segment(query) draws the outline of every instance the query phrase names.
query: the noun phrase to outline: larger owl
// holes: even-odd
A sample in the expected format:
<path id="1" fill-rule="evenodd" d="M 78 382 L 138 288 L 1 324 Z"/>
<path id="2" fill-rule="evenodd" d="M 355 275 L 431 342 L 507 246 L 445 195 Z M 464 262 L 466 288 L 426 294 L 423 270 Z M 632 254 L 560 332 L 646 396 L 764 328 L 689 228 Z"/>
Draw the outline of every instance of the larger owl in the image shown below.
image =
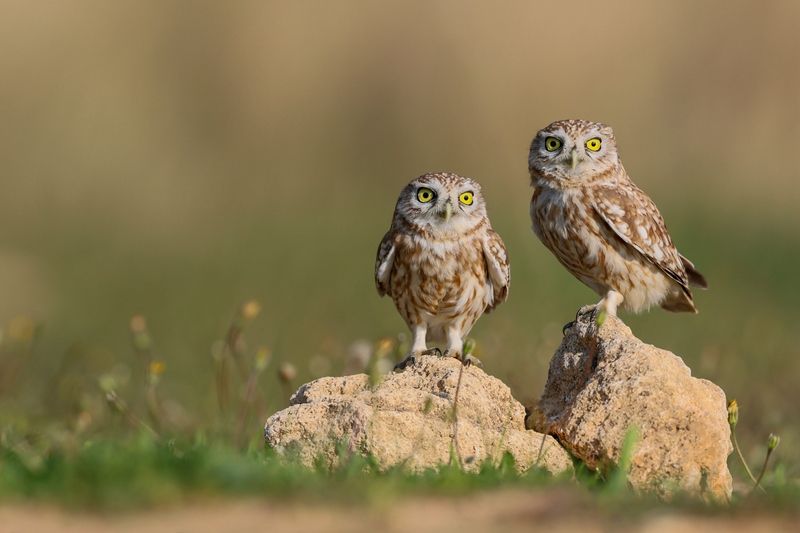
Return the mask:
<path id="1" fill-rule="evenodd" d="M 480 185 L 474 180 L 449 173 L 429 173 L 412 180 L 400 193 L 389 230 L 379 245 L 375 267 L 375 281 L 379 295 L 389 294 L 414 337 L 410 352 L 399 368 L 414 363 L 416 357 L 436 351 L 427 349 L 427 341 L 446 342 L 445 356 L 454 356 L 469 365 L 474 358 L 463 356 L 463 340 L 480 317 L 507 299 L 509 287 L 510 271 L 506 248 L 500 237 L 491 227 Z"/>
<path id="2" fill-rule="evenodd" d="M 612 129 L 604 124 L 580 120 L 565 120 L 552 123 L 537 133 L 532 142 L 529 154 L 529 170 L 534 190 L 530 206 L 530 213 L 534 232 L 543 243 L 572 274 L 602 297 L 596 309 L 615 315 L 620 304 L 626 309 L 639 312 L 656 305 L 673 312 L 697 312 L 690 286 L 707 287 L 706 280 L 689 260 L 678 252 L 653 201 L 631 181 L 620 159 Z"/>

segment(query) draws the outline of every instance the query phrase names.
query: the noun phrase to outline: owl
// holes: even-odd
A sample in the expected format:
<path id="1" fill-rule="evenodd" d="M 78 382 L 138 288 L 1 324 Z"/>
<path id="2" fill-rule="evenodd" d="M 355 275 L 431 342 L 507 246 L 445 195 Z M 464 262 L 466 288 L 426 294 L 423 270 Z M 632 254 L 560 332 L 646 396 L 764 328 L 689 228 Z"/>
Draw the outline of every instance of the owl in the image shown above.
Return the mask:
<path id="1" fill-rule="evenodd" d="M 395 367 L 401 369 L 415 362 L 415 357 L 440 352 L 436 349 L 428 350 L 427 341 L 446 342 L 445 356 L 455 357 L 467 365 L 478 361 L 474 358 L 462 355 L 463 340 L 481 315 L 492 310 L 508 298 L 510 271 L 506 248 L 501 238 L 491 227 L 480 185 L 474 180 L 449 173 L 429 173 L 414 179 L 401 192 L 397 201 L 390 228 L 379 244 L 375 266 L 375 282 L 380 296 L 388 294 L 411 331 L 413 338 L 410 354 Z"/>
<path id="2" fill-rule="evenodd" d="M 537 133 L 531 144 L 529 155 L 529 170 L 534 190 L 530 206 L 530 214 L 534 233 L 570 273 L 599 294 L 602 298 L 595 309 L 615 316 L 619 306 L 634 312 L 640 312 L 656 305 L 673 312 L 697 312 L 690 287 L 707 288 L 706 280 L 689 260 L 678 252 L 653 201 L 631 181 L 619 157 L 613 131 L 608 125 L 580 120 L 565 120 L 552 123 Z"/>

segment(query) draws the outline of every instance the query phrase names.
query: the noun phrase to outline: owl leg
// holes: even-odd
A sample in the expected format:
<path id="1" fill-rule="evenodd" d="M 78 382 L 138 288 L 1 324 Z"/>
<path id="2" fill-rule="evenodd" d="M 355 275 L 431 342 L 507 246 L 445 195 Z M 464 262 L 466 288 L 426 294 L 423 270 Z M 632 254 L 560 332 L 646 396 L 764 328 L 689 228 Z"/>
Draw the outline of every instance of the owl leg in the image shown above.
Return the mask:
<path id="1" fill-rule="evenodd" d="M 456 325 L 447 326 L 446 332 L 447 340 L 447 348 L 444 353 L 444 357 L 454 357 L 457 359 L 461 360 L 461 356 L 463 347 L 463 342 L 460 330 Z"/>
<path id="2" fill-rule="evenodd" d="M 417 362 L 417 357 L 424 355 L 441 355 L 441 351 L 437 348 L 427 349 L 426 341 L 427 331 L 427 324 L 424 323 L 418 324 L 413 327 L 413 341 L 410 353 L 401 361 L 395 365 L 394 370 L 403 370 L 409 365 L 413 365 Z"/>
<path id="3" fill-rule="evenodd" d="M 603 319 L 599 319 L 604 314 L 617 317 L 617 307 L 625 300 L 622 294 L 612 289 L 610 289 L 606 294 L 604 298 L 600 300 L 596 307 L 596 315 L 601 323 Z"/>
<path id="4" fill-rule="evenodd" d="M 461 329 L 457 326 L 454 325 L 447 328 L 447 341 L 448 347 L 443 355 L 446 357 L 454 357 L 462 362 L 465 366 L 469 366 L 474 363 L 478 366 L 482 366 L 480 360 L 470 355 L 464 356 L 463 353 L 463 341 L 461 335 Z"/>

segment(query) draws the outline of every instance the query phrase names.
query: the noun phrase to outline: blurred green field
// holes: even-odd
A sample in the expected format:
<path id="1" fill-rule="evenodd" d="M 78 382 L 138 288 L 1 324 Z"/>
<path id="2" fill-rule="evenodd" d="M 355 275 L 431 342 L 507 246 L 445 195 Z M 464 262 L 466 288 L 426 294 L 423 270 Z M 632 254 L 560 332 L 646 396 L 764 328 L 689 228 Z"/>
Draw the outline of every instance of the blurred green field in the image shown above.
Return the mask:
<path id="1" fill-rule="evenodd" d="M 563 324 L 596 296 L 563 270 L 531 233 L 528 215 L 527 147 L 536 130 L 555 119 L 579 117 L 612 124 L 629 174 L 658 203 L 679 248 L 704 272 L 712 288 L 697 295 L 699 316 L 675 315 L 658 310 L 625 319 L 639 337 L 680 354 L 696 375 L 715 381 L 741 406 L 740 440 L 753 465 L 761 459 L 768 432 L 782 435 L 776 459 L 780 480 L 800 478 L 800 338 L 797 273 L 800 269 L 800 164 L 794 155 L 800 142 L 800 4 L 787 0 L 774 2 L 506 3 L 490 8 L 478 2 L 287 3 L 143 2 L 3 3 L 0 13 L 0 152 L 4 185 L 0 203 L 0 425 L 8 438 L 27 441 L 80 432 L 80 439 L 113 438 L 138 433 L 104 402 L 99 377 L 113 377 L 115 390 L 137 416 L 148 421 L 145 367 L 131 344 L 130 319 L 138 313 L 146 317 L 158 360 L 166 364 L 157 386 L 178 434 L 232 435 L 232 419 L 218 415 L 213 355 L 242 303 L 255 298 L 264 308 L 246 331 L 248 358 L 262 345 L 271 349 L 272 363 L 258 380 L 262 415 L 286 405 L 288 388 L 274 374 L 285 361 L 299 370 L 293 384 L 344 371 L 351 344 L 400 334 L 405 328 L 389 300 L 378 298 L 372 280 L 375 250 L 390 220 L 397 194 L 407 181 L 428 170 L 451 170 L 481 181 L 493 224 L 509 246 L 513 279 L 509 301 L 472 331 L 487 370 L 510 384 L 516 396 L 529 404 L 538 397 Z M 263 420 L 253 418 L 243 440 L 258 443 Z"/>

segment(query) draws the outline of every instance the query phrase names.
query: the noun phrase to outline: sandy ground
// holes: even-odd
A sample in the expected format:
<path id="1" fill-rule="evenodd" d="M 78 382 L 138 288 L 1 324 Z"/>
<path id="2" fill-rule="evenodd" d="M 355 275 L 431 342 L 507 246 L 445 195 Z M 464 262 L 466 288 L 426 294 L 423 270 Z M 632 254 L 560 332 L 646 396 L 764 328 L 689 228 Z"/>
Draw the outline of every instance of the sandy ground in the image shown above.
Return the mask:
<path id="1" fill-rule="evenodd" d="M 219 501 L 132 513 L 98 514 L 65 511 L 57 508 L 14 505 L 0 507 L 0 533 L 57 532 L 91 533 L 112 531 L 122 533 L 145 532 L 239 532 L 264 531 L 298 532 L 323 531 L 340 532 L 405 531 L 446 533 L 451 532 L 466 533 L 472 531 L 545 531 L 552 532 L 637 531 L 659 533 L 694 531 L 712 532 L 743 531 L 769 532 L 800 531 L 800 516 L 703 516 L 662 512 L 646 514 L 633 514 L 631 518 L 621 519 L 597 510 L 589 502 L 558 492 L 498 492 L 461 498 L 404 499 L 399 502 L 360 506 L 291 504 L 251 500 L 243 501 Z"/>

